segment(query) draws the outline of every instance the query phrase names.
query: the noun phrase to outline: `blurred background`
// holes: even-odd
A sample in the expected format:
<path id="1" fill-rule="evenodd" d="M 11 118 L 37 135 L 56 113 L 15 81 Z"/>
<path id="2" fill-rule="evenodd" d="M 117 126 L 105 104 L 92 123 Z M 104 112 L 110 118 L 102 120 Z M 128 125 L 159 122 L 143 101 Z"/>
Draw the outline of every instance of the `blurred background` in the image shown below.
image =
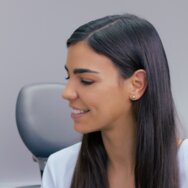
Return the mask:
<path id="1" fill-rule="evenodd" d="M 181 122 L 180 127 L 183 137 L 188 136 L 188 102 L 187 98 L 188 94 L 188 85 L 187 87 L 188 76 L 187 72 L 188 68 L 188 50 L 187 46 L 188 42 L 188 24 L 187 20 L 188 16 L 188 2 L 185 0 L 178 1 L 162 0 L 155 1 L 149 0 L 135 1 L 137 0 L 92 0 L 94 1 L 85 0 L 0 0 L 0 188 L 6 188 L 9 186 L 40 183 L 40 177 L 38 165 L 32 161 L 31 153 L 27 149 L 23 143 L 18 133 L 15 120 L 15 106 L 18 93 L 21 87 L 27 84 L 39 82 L 63 82 L 65 78 L 64 66 L 66 58 L 66 49 L 65 42 L 75 28 L 84 23 L 93 19 L 110 14 L 132 13 L 145 18 L 151 22 L 155 26 L 159 33 L 163 42 L 166 52 L 170 67 L 172 83 L 172 88 L 176 106 Z"/>

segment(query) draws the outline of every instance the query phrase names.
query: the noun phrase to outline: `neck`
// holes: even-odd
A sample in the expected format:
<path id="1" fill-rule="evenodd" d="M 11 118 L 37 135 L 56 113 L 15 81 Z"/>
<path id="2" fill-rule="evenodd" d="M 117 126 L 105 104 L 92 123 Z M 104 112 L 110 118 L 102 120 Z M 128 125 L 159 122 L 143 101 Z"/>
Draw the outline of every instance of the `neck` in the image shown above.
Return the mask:
<path id="1" fill-rule="evenodd" d="M 131 188 L 135 188 L 135 176 L 134 172 L 135 168 L 136 143 L 136 123 L 127 125 L 119 126 L 114 126 L 115 128 L 110 130 L 102 131 L 102 137 L 104 145 L 105 148 L 108 156 L 108 160 L 107 173 L 109 185 L 110 188 L 119 188 L 124 187 Z"/>
<path id="2" fill-rule="evenodd" d="M 102 133 L 102 137 L 104 145 L 105 148 L 108 156 L 108 167 L 112 169 L 114 170 L 112 171 L 123 171 L 126 173 L 133 174 L 134 172 L 135 165 L 136 145 L 136 123 L 135 123 L 128 126 L 122 125 L 124 126 L 119 127 L 119 130 L 116 126 L 116 129 L 104 131 Z"/>

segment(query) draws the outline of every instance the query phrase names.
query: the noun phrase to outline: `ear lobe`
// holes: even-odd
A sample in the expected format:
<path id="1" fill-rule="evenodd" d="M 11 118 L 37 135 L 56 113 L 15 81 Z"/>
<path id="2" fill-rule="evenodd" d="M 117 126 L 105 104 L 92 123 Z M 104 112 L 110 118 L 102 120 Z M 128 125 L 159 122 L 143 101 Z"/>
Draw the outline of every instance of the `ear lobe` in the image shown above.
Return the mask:
<path id="1" fill-rule="evenodd" d="M 132 76 L 132 89 L 130 98 L 133 100 L 133 97 L 131 96 L 134 96 L 134 100 L 137 100 L 141 98 L 145 91 L 147 86 L 147 79 L 145 70 L 141 69 L 140 69 L 136 71 L 135 71 L 133 75 Z"/>

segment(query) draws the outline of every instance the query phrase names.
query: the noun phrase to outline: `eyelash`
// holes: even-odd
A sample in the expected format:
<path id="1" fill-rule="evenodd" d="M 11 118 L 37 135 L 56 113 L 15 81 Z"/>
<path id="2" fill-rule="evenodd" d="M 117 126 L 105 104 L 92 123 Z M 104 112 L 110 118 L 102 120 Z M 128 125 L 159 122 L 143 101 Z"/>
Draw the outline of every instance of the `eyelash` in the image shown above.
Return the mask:
<path id="1" fill-rule="evenodd" d="M 91 80 L 81 79 L 80 78 L 80 82 L 84 85 L 90 85 L 94 83 L 95 82 Z M 70 76 L 68 76 L 64 79 L 69 80 L 70 78 Z"/>
<path id="2" fill-rule="evenodd" d="M 68 76 L 64 78 L 67 80 L 70 79 L 70 76 Z"/>
<path id="3" fill-rule="evenodd" d="M 80 82 L 84 85 L 90 85 L 94 83 L 95 82 L 91 80 L 81 79 Z"/>

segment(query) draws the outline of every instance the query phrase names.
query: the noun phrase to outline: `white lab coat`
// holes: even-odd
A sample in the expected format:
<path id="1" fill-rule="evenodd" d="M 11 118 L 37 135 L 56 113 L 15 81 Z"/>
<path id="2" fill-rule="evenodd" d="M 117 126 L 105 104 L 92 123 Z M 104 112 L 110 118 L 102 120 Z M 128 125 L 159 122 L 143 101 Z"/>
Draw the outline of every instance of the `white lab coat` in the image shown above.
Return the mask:
<path id="1" fill-rule="evenodd" d="M 73 176 L 74 167 L 75 167 L 78 155 L 80 149 L 81 143 L 78 143 L 65 149 L 59 151 L 51 155 L 48 160 L 47 164 L 44 171 L 42 183 L 42 188 L 70 188 L 72 176 Z M 180 172 L 180 188 L 188 188 L 188 139 L 187 139 L 183 141 L 178 150 L 178 160 Z"/>

